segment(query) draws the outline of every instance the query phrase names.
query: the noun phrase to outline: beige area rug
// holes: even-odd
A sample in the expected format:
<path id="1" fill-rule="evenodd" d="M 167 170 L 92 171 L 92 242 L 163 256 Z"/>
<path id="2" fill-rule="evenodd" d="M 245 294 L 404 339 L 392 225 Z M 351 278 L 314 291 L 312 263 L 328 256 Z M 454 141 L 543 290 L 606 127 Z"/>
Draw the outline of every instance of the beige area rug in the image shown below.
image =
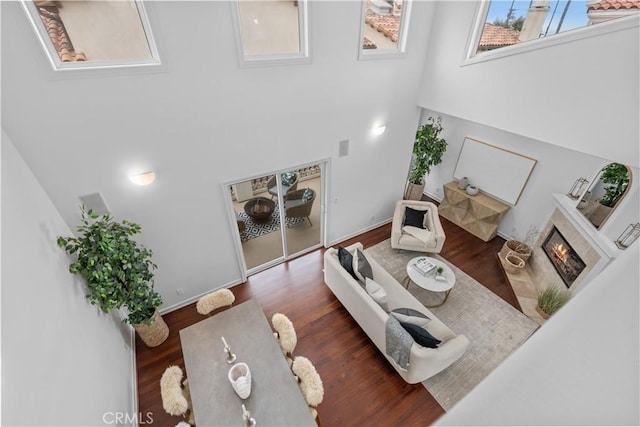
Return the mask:
<path id="1" fill-rule="evenodd" d="M 436 254 L 436 257 L 449 265 L 455 273 L 456 282 L 445 304 L 439 307 L 429 308 L 433 313 L 456 333 L 466 335 L 470 342 L 470 346 L 462 357 L 447 369 L 422 383 L 443 408 L 448 411 L 529 337 L 538 328 L 538 324 L 507 303 L 462 271 Z M 389 239 L 364 251 L 401 283 L 406 276 L 406 265 L 410 259 L 421 254 L 416 252 L 398 251 L 390 247 Z M 411 293 L 425 305 L 433 305 L 442 301 L 443 294 L 429 292 L 412 283 L 407 287 Z"/>

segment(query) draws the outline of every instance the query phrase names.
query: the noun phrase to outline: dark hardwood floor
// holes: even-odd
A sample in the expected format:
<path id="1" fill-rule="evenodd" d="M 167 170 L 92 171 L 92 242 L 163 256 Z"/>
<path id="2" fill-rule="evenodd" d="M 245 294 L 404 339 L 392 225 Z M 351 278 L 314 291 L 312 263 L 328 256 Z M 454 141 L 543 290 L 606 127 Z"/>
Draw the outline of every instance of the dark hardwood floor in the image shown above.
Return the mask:
<path id="1" fill-rule="evenodd" d="M 244 283 L 232 288 L 236 298 L 236 304 L 255 297 L 269 320 L 276 311 L 287 315 L 295 325 L 298 336 L 298 343 L 294 354 L 308 357 L 315 365 L 324 382 L 325 398 L 319 409 L 322 426 L 429 426 L 445 412 L 421 384 L 411 385 L 404 382 L 325 285 L 323 279 L 323 248 L 310 253 L 252 276 Z M 181 419 L 167 415 L 163 410 L 160 396 L 159 381 L 164 369 L 173 363 L 185 369 L 179 337 L 179 330 L 203 319 L 192 304 L 163 316 L 171 331 L 168 340 L 154 349 L 147 348 L 137 336 L 136 341 L 139 410 L 143 417 L 150 412 L 155 426 L 175 426 Z M 447 238 L 441 255 L 467 273 L 517 309 L 516 299 L 498 264 L 495 254 L 501 249 L 504 240 L 498 237 L 487 243 L 473 236 L 445 219 L 441 218 Z M 388 224 L 341 243 L 343 247 L 359 240 L 366 247 L 388 239 L 392 227 Z"/>

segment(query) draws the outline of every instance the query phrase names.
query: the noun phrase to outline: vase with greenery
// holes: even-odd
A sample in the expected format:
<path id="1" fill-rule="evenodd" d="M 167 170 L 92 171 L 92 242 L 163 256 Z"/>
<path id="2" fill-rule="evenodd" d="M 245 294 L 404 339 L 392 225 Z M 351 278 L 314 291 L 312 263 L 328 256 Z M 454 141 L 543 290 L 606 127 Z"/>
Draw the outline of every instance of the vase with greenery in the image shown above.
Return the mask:
<path id="1" fill-rule="evenodd" d="M 446 141 L 439 136 L 443 129 L 441 125 L 441 121 L 440 117 L 437 118 L 429 117 L 426 123 L 420 126 L 417 130 L 412 153 L 412 162 L 409 174 L 406 198 L 416 200 L 421 198 L 424 188 L 424 177 L 431 172 L 431 167 L 440 164 L 447 147 Z"/>
<path id="2" fill-rule="evenodd" d="M 108 214 L 101 215 L 91 210 L 86 210 L 82 206 L 80 224 L 77 228 L 78 237 L 58 237 L 57 245 L 76 258 L 69 266 L 69 271 L 84 278 L 88 289 L 87 299 L 106 313 L 114 309 L 126 308 L 128 314 L 125 321 L 134 326 L 145 343 L 151 347 L 158 345 L 168 337 L 168 327 L 157 312 L 157 307 L 162 304 L 162 297 L 154 290 L 153 283 L 154 271 L 157 267 L 152 260 L 152 251 L 133 239 L 133 236 L 141 232 L 141 225 L 125 220 L 117 222 Z"/>
<path id="3" fill-rule="evenodd" d="M 542 317 L 546 319 L 558 311 L 570 298 L 570 293 L 556 285 L 550 284 L 542 291 L 538 293 L 537 305 L 536 310 L 540 313 Z"/>

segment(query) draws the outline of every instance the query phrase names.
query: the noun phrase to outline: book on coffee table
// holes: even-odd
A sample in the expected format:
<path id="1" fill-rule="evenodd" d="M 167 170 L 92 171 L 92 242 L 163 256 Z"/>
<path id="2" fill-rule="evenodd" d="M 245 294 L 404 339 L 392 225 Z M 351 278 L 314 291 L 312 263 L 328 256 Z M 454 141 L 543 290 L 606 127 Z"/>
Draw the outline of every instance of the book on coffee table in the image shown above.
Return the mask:
<path id="1" fill-rule="evenodd" d="M 413 263 L 413 267 L 419 272 L 423 275 L 426 275 L 437 267 L 437 266 L 430 261 L 425 258 L 420 258 L 415 262 Z"/>

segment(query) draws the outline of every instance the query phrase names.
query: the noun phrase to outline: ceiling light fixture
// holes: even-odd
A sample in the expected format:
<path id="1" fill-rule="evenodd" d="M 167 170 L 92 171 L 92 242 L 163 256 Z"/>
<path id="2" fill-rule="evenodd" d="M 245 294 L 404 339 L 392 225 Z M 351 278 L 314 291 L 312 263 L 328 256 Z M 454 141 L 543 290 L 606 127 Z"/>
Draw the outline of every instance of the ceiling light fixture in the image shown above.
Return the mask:
<path id="1" fill-rule="evenodd" d="M 137 185 L 145 186 L 150 184 L 154 182 L 156 176 L 154 172 L 147 172 L 142 174 L 134 175 L 130 175 L 129 178 L 130 181 Z"/>
<path id="2" fill-rule="evenodd" d="M 386 130 L 386 126 L 384 125 L 377 125 L 373 127 L 372 132 L 374 135 L 378 136 L 383 134 Z"/>

